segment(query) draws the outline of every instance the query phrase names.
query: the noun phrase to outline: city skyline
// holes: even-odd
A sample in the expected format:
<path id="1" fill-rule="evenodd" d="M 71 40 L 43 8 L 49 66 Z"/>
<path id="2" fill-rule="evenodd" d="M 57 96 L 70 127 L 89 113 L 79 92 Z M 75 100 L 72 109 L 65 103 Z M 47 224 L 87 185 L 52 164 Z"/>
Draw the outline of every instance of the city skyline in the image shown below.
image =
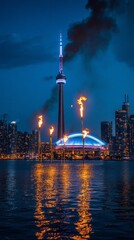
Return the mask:
<path id="1" fill-rule="evenodd" d="M 44 130 L 48 129 L 49 125 L 53 124 L 57 127 L 57 119 L 58 99 L 56 98 L 51 102 L 53 95 L 56 96 L 58 90 L 55 79 L 58 70 L 59 42 L 59 33 L 62 32 L 65 58 L 65 62 L 64 67 L 67 78 L 67 83 L 64 90 L 65 96 L 64 100 L 65 108 L 65 131 L 70 132 L 75 132 L 80 130 L 80 124 L 77 103 L 77 99 L 81 93 L 86 94 L 87 98 L 85 113 L 85 125 L 90 128 L 93 135 L 99 135 L 99 123 L 104 120 L 113 121 L 115 108 L 119 109 L 125 94 L 128 94 L 131 102 L 133 97 L 133 48 L 131 42 L 133 39 L 133 24 L 132 24 L 134 5 L 133 1 L 122 1 L 122 3 L 112 7 L 108 6 L 108 15 L 105 15 L 105 10 L 104 6 L 95 7 L 93 3 L 99 4 L 100 1 L 79 1 L 75 2 L 69 1 L 53 1 L 14 1 L 5 0 L 0 2 L 0 14 L 1 18 L 0 31 L 0 75 L 1 81 L 0 112 L 1 116 L 7 111 L 9 121 L 17 120 L 21 130 L 31 131 L 36 124 L 36 114 L 45 107 L 44 115 L 45 119 Z M 90 40 L 90 28 L 96 32 L 92 27 L 88 28 L 86 24 L 91 22 L 96 15 L 96 10 L 100 17 L 105 16 L 105 20 L 110 20 L 111 27 L 99 29 L 97 33 L 97 48 L 94 42 L 94 34 Z M 71 41 L 73 48 L 75 52 L 68 51 L 68 45 Z M 101 33 L 104 33 L 105 38 L 100 39 Z M 81 29 L 83 29 L 83 39 L 81 36 Z M 134 112 L 134 107 L 131 103 L 132 108 L 131 112 Z M 106 3 L 112 3 L 112 1 L 103 1 Z M 78 47 L 78 38 L 81 43 Z M 113 12 L 114 18 L 110 18 Z M 103 39 L 103 46 L 100 44 Z M 77 25 L 70 26 L 77 23 Z M 92 52 L 90 51 L 92 45 Z M 46 105 L 50 103 L 49 107 Z M 119 3 L 119 1 L 114 2 Z"/>
<path id="2" fill-rule="evenodd" d="M 124 98 L 120 104 L 120 106 L 118 109 L 114 109 L 113 117 L 109 121 L 105 118 L 100 120 L 102 121 L 99 122 L 99 134 L 95 136 L 101 138 L 101 123 L 107 123 L 111 125 L 110 128 L 111 129 L 110 131 L 113 136 L 116 136 L 116 116 L 116 112 L 122 112 L 126 111 L 126 113 L 129 117 L 127 118 L 129 118 L 132 116 L 134 116 L 134 113 L 130 111 L 131 107 L 131 103 L 130 103 L 128 95 L 125 94 Z M 36 119 L 36 124 L 32 126 L 32 130 L 30 131 L 29 131 L 26 129 L 24 129 L 24 130 L 20 128 L 18 122 L 16 121 L 8 121 L 7 116 L 8 116 L 7 114 L 3 114 L 0 118 L 0 121 L 4 121 L 7 124 L 13 124 L 17 125 L 17 127 L 18 131 L 22 132 L 26 132 L 29 133 L 35 130 L 41 129 L 40 130 L 42 137 L 42 141 L 47 141 L 47 139 L 49 139 L 50 133 L 50 129 L 52 126 L 51 124 L 47 125 L 49 126 L 48 129 L 46 129 L 45 122 L 42 114 L 41 116 L 38 115 Z M 54 138 L 56 142 L 58 139 L 57 135 L 57 131 L 55 131 L 56 127 L 58 130 L 58 122 L 57 120 L 57 125 L 54 126 Z M 78 120 L 79 126 L 78 132 L 82 133 L 81 132 L 81 125 L 80 121 L 81 121 L 80 117 L 76 117 L 77 122 Z M 39 127 L 39 120 L 40 116 L 42 120 L 41 127 Z M 89 134 L 91 134 L 95 135 L 94 133 L 90 132 L 90 130 L 89 129 Z M 71 132 L 67 132 L 65 133 L 69 135 Z M 88 126 L 84 126 L 85 129 Z M 44 133 L 44 129 L 45 127 L 45 131 Z M 103 138 L 101 139 L 105 141 Z M 75 134 L 75 132 L 72 132 L 73 133 Z M 112 120 L 113 118 L 113 122 Z"/>
<path id="3" fill-rule="evenodd" d="M 115 108 L 115 135 L 113 129 L 113 125 L 112 121 L 101 121 L 100 126 L 101 138 L 98 138 L 89 131 L 89 129 L 84 127 L 82 122 L 82 129 L 77 133 L 69 133 L 60 137 L 59 136 L 56 142 L 54 135 L 55 130 L 54 126 L 50 126 L 48 130 L 49 132 L 49 138 L 47 135 L 45 140 L 44 138 L 44 134 L 42 130 L 43 122 L 43 115 L 38 116 L 38 125 L 31 133 L 27 132 L 23 132 L 19 130 L 16 122 L 14 121 L 7 123 L 5 115 L 3 119 L 0 119 L 0 158 L 2 159 L 6 158 L 17 159 L 15 158 L 22 159 L 45 159 L 51 156 L 51 160 L 61 158 L 64 151 L 64 160 L 65 158 L 65 148 L 66 150 L 66 158 L 78 159 L 85 156 L 86 159 L 93 159 L 97 158 L 102 159 L 133 159 L 134 155 L 134 114 L 130 113 L 130 106 L 129 99 L 126 94 L 121 108 L 117 110 Z"/>

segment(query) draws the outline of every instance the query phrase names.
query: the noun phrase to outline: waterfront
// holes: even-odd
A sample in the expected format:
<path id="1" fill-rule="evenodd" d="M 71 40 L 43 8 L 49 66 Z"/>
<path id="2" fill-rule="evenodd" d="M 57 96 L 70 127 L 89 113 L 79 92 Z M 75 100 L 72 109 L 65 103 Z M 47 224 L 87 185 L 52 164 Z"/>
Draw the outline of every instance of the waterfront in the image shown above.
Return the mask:
<path id="1" fill-rule="evenodd" d="M 53 162 L 49 161 L 45 161 L 9 160 L 0 160 L 0 239 L 24 240 L 31 239 L 77 239 L 133 239 L 134 233 L 133 227 L 134 223 L 134 161 L 104 161 L 100 160 L 88 161 L 74 161 L 57 161 Z"/>

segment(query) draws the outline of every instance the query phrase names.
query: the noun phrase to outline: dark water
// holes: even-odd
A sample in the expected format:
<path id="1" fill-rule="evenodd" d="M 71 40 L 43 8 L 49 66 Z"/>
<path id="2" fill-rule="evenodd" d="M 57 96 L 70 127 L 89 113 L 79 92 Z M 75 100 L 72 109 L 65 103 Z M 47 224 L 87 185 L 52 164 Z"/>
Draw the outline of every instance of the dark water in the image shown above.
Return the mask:
<path id="1" fill-rule="evenodd" d="M 44 239 L 74 239 L 78 240 L 85 239 L 102 239 L 106 240 L 113 239 L 122 239 L 126 240 L 130 239 L 134 239 L 134 161 L 90 161 L 83 163 L 80 161 L 75 161 L 63 163 L 59 161 L 54 163 L 34 161 L 15 161 L 0 161 L 0 240 L 9 239 L 15 240 Z"/>

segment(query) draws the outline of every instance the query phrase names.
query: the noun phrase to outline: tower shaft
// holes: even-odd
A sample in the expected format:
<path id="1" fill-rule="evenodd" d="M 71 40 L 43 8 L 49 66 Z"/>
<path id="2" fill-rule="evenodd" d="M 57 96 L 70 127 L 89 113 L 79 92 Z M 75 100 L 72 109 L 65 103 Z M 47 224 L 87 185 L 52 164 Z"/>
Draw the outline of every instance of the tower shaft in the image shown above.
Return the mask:
<path id="1" fill-rule="evenodd" d="M 65 131 L 64 126 L 64 106 L 63 91 L 63 84 L 59 84 L 59 104 L 58 108 L 59 106 L 58 115 L 58 139 L 59 139 L 63 138 L 64 134 L 64 129 Z"/>
<path id="2" fill-rule="evenodd" d="M 64 128 L 64 103 L 63 90 L 63 86 L 66 82 L 66 77 L 63 72 L 63 62 L 62 45 L 62 36 L 60 33 L 60 46 L 59 63 L 59 73 L 56 78 L 56 82 L 59 86 L 59 95 L 58 112 L 58 132 L 57 136 L 59 140 L 60 139 L 63 138 L 65 129 Z"/>

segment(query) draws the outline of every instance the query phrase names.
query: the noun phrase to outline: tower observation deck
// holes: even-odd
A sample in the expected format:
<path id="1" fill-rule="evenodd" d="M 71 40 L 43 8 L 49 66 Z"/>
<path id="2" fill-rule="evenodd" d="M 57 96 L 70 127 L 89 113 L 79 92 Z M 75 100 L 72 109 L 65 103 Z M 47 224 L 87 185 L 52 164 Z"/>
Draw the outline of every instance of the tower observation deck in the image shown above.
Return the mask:
<path id="1" fill-rule="evenodd" d="M 64 121 L 64 99 L 63 90 L 63 86 L 66 82 L 66 77 L 64 73 L 63 72 L 63 61 L 62 44 L 62 36 L 60 33 L 60 46 L 59 63 L 59 72 L 57 76 L 56 77 L 56 84 L 58 84 L 59 88 L 59 94 L 58 111 L 58 131 L 57 135 L 58 139 L 59 139 L 63 138 L 65 130 Z"/>

